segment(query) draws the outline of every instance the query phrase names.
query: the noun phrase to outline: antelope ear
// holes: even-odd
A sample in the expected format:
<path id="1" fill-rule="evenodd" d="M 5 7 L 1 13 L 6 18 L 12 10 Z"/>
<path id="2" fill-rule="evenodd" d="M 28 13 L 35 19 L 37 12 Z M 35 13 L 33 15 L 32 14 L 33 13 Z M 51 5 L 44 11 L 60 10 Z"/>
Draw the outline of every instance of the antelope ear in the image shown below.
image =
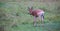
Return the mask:
<path id="1" fill-rule="evenodd" d="M 28 11 L 30 9 L 28 6 Z"/>
<path id="2" fill-rule="evenodd" d="M 31 8 L 33 11 L 33 6 Z"/>

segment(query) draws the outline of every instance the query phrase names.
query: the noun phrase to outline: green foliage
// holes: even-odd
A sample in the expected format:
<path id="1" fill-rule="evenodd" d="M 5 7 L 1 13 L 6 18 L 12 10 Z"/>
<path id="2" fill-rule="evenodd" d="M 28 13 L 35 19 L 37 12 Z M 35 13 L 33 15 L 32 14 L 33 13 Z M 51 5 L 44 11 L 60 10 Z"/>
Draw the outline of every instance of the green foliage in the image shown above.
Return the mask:
<path id="1" fill-rule="evenodd" d="M 9 29 L 12 29 L 10 31 L 12 30 L 12 31 L 16 31 L 14 29 L 17 29 L 18 31 L 20 31 L 20 29 L 23 30 L 24 29 L 26 31 L 28 28 L 26 28 L 27 27 L 27 25 L 26 26 L 25 28 L 26 28 L 26 30 L 24 29 L 24 27 L 23 27 L 24 25 L 22 25 L 22 27 L 21 27 L 21 24 L 33 24 L 33 16 L 32 16 L 28 14 L 28 6 L 32 6 L 30 5 L 31 2 L 28 3 L 28 2 L 24 2 L 23 1 L 19 3 L 19 2 L 7 2 L 7 3 L 0 3 L 0 5 L 1 7 L 0 7 L 0 25 L 5 25 L 10 28 L 9 29 L 7 28 L 9 30 Z M 57 11 L 55 5 L 48 6 L 45 4 L 42 3 L 41 4 L 39 2 L 34 2 L 34 3 L 32 3 L 33 4 L 34 9 L 38 9 L 39 8 L 39 9 L 42 9 L 45 10 L 45 18 L 44 18 L 44 21 L 45 23 L 53 23 L 54 22 L 54 23 L 57 23 L 60 22 L 59 20 L 60 20 L 60 15 L 59 16 L 57 15 L 58 12 L 56 12 Z M 17 24 L 17 25 L 20 26 L 18 27 L 17 28 L 15 27 L 15 28 L 11 28 L 11 26 L 13 26 L 14 24 Z M 34 31 L 34 26 L 33 29 L 30 28 L 29 30 L 32 31 L 33 30 Z M 41 30 L 39 28 L 36 29 Z M 40 22 L 37 22 L 37 23 L 40 23 Z M 30 26 L 28 25 L 28 26 Z M 21 28 L 20 27 L 21 27 Z M 31 30 L 30 29 L 31 29 Z"/>
<path id="2" fill-rule="evenodd" d="M 6 3 L 0 2 L 0 7 L 4 6 L 5 4 Z"/>

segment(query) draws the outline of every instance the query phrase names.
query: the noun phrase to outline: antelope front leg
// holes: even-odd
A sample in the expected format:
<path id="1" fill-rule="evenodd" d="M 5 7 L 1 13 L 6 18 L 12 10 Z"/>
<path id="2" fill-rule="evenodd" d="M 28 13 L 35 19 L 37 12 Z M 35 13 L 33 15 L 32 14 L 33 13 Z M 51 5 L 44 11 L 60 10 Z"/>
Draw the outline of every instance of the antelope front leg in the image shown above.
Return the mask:
<path id="1" fill-rule="evenodd" d="M 36 18 L 38 18 L 34 16 L 34 24 L 32 25 L 36 26 L 37 25 L 36 22 Z"/>

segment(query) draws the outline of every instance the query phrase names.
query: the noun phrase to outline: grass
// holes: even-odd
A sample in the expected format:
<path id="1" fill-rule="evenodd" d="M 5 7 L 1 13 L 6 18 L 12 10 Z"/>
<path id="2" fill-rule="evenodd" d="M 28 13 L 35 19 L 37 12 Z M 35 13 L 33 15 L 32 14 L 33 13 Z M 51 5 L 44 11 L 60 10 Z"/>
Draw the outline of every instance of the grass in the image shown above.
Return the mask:
<path id="1" fill-rule="evenodd" d="M 59 27 L 60 25 L 59 26 L 60 23 L 60 18 L 59 20 L 60 16 L 56 15 L 57 14 L 56 9 L 55 5 L 56 6 L 54 3 L 52 6 L 52 4 L 49 6 L 44 3 L 34 2 L 27 1 L 29 2 L 20 1 L 22 2 L 14 2 L 0 3 L 1 8 L 0 6 L 0 12 L 3 14 L 0 14 L 1 15 L 0 18 L 0 25 L 5 25 L 6 27 L 4 28 L 8 31 L 60 31 L 59 29 L 60 29 L 60 27 Z M 29 15 L 28 12 L 28 7 L 32 6 L 33 3 L 33 8 L 35 9 L 40 8 L 44 10 L 45 10 L 45 17 L 44 21 L 45 23 L 43 28 L 41 24 L 39 25 L 41 26 L 33 27 L 33 16 Z M 16 28 L 15 26 L 13 27 L 10 26 L 14 24 L 18 25 L 17 26 Z M 39 20 L 38 23 L 40 23 Z M 60 14 L 59 13 L 59 15 L 60 15 Z M 5 16 L 2 16 L 3 15 Z M 18 16 L 17 17 L 17 15 L 18 15 Z M 2 17 L 2 18 L 1 19 L 1 17 Z"/>
<path id="2" fill-rule="evenodd" d="M 16 27 L 10 28 L 10 31 L 60 31 L 59 29 L 60 29 L 59 25 L 60 27 L 60 24 L 57 24 L 54 23 L 50 24 L 44 24 L 44 28 L 41 24 L 39 26 L 35 27 L 34 28 L 32 24 L 24 24 L 26 25 L 22 24 L 21 24 Z"/>

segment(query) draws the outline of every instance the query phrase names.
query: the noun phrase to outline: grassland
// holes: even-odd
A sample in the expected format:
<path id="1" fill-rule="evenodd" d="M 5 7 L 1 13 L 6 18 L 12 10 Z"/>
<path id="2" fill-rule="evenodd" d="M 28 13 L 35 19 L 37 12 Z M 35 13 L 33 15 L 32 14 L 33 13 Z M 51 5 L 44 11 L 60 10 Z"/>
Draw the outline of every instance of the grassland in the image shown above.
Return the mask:
<path id="1" fill-rule="evenodd" d="M 54 2 L 53 3 L 50 3 L 50 5 L 42 2 L 31 2 L 31 1 L 25 1 L 25 2 L 24 1 L 21 1 L 21 2 L 5 2 L 5 3 L 3 2 L 0 3 L 0 25 L 1 25 L 6 27 L 4 27 L 6 31 L 60 31 L 59 29 L 60 29 L 59 25 L 60 26 L 60 14 L 58 12 L 59 12 L 59 10 L 57 10 L 57 5 L 56 6 Z M 44 27 L 42 27 L 41 22 L 37 21 L 38 24 L 40 23 L 40 25 L 36 27 L 33 27 L 33 16 L 32 16 L 28 14 L 28 7 L 33 6 L 34 7 L 34 9 L 38 9 L 39 8 L 45 10 L 45 19 L 44 19 L 44 22 L 45 24 L 44 24 Z M 13 26 L 15 23 L 17 26 Z M 13 26 L 13 27 L 12 26 Z"/>

